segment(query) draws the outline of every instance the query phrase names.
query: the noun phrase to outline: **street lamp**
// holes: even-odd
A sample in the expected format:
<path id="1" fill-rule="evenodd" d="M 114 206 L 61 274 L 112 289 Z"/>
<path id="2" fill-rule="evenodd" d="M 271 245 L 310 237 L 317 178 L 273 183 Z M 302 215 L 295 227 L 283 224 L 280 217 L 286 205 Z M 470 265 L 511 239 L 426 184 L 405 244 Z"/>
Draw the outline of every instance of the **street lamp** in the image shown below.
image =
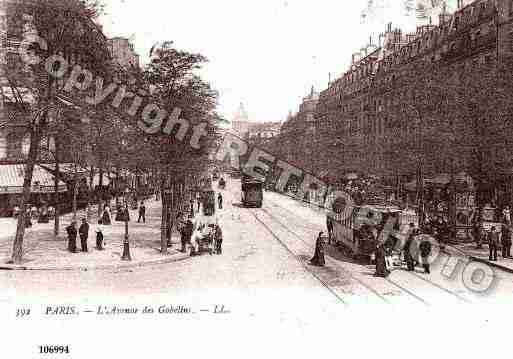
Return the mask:
<path id="1" fill-rule="evenodd" d="M 125 191 L 125 201 L 124 207 L 125 205 L 123 216 L 124 214 L 125 228 L 125 235 L 123 245 L 123 251 L 122 258 L 120 258 L 124 261 L 131 261 L 131 258 L 129 244 L 128 224 L 129 218 L 129 211 L 127 199 L 129 192 L 130 192 L 128 188 L 126 188 Z"/>

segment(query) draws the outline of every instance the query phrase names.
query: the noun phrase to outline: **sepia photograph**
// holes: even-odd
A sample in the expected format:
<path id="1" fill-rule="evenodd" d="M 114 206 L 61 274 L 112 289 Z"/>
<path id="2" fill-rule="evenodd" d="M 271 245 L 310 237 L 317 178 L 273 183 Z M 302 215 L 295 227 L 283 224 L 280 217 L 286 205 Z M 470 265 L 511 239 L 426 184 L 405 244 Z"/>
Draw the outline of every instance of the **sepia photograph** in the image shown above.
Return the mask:
<path id="1" fill-rule="evenodd" d="M 199 358 L 212 355 L 232 358 L 329 357 L 369 358 L 373 357 L 506 356 L 509 351 L 513 277 L 513 0 L 0 0 L 0 316 L 4 334 L 0 343 L 0 358 Z"/>

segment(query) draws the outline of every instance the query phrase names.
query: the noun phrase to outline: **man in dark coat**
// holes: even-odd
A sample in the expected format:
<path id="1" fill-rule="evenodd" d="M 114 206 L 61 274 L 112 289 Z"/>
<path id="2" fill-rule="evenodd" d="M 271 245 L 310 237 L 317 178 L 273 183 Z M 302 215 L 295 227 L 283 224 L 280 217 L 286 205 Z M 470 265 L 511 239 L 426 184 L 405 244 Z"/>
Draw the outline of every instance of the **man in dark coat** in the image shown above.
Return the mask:
<path id="1" fill-rule="evenodd" d="M 222 250 L 223 234 L 221 228 L 217 223 L 215 226 L 215 232 L 214 236 L 215 240 L 215 253 L 219 255 L 222 254 Z"/>
<path id="2" fill-rule="evenodd" d="M 138 221 L 136 222 L 140 223 L 141 218 L 142 219 L 144 224 L 145 222 L 145 218 L 146 208 L 144 202 L 141 201 L 139 208 L 139 214 Z"/>
<path id="3" fill-rule="evenodd" d="M 408 236 L 403 249 L 404 257 L 407 266 L 407 270 L 410 271 L 414 271 L 415 269 L 415 262 L 412 253 L 413 248 L 414 236 L 415 235 L 412 231 Z"/>
<path id="4" fill-rule="evenodd" d="M 66 230 L 68 237 L 68 250 L 72 253 L 76 253 L 77 249 L 76 244 L 77 231 L 76 226 L 76 222 L 73 221 L 67 228 L 66 226 Z"/>
<path id="5" fill-rule="evenodd" d="M 79 234 L 81 242 L 81 248 L 82 252 L 88 252 L 87 243 L 89 231 L 89 225 L 86 220 L 85 218 L 84 218 L 81 225 L 79 229 Z"/>
<path id="6" fill-rule="evenodd" d="M 333 221 L 331 217 L 329 216 L 327 216 L 327 222 L 326 222 L 328 234 L 328 244 L 331 244 L 333 237 Z"/>
<path id="7" fill-rule="evenodd" d="M 423 268 L 424 268 L 426 274 L 430 274 L 430 268 L 429 257 L 431 254 L 432 246 L 430 241 L 426 239 L 422 240 L 419 246 L 420 254 Z"/>
<path id="8" fill-rule="evenodd" d="M 325 254 L 324 256 L 325 243 L 323 239 L 323 232 L 320 232 L 317 238 L 316 243 L 314 255 L 310 262 L 312 265 L 317 266 L 321 266 L 321 267 L 325 265 Z"/>
<path id="9" fill-rule="evenodd" d="M 491 230 L 488 235 L 489 249 L 489 260 L 492 261 L 497 261 L 497 256 L 499 241 L 499 235 L 494 226 L 490 228 L 492 229 Z"/>
<path id="10" fill-rule="evenodd" d="M 190 218 L 185 222 L 184 229 L 184 241 L 182 244 L 182 249 L 185 253 L 187 243 L 190 243 L 194 231 L 194 227 L 193 223 Z"/>

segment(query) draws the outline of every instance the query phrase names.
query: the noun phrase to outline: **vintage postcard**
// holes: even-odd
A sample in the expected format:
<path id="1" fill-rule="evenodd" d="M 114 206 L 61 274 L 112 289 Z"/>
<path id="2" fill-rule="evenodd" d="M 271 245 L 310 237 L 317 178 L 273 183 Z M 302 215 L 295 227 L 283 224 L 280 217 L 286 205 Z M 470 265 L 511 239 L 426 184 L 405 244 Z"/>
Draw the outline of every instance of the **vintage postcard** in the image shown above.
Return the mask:
<path id="1" fill-rule="evenodd" d="M 258 0 L 0 0 L 0 316 L 3 329 L 0 358 L 157 358 L 218 356 L 239 358 L 312 357 L 422 357 L 508 354 L 513 287 L 513 0 Z"/>

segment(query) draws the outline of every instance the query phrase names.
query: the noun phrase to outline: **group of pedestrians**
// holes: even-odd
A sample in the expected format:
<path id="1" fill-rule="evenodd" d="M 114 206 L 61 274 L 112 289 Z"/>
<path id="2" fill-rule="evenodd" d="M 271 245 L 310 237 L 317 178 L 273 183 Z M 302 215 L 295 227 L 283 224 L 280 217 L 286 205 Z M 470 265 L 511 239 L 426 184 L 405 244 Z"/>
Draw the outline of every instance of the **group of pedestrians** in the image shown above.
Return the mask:
<path id="1" fill-rule="evenodd" d="M 194 223 L 191 215 L 185 220 L 182 212 L 177 215 L 177 224 L 180 235 L 181 248 L 181 252 L 186 253 L 189 246 L 191 249 L 191 255 L 199 254 L 201 243 L 207 235 L 211 237 L 213 248 L 212 252 L 216 254 L 222 254 L 222 250 L 223 236 L 221 226 L 217 223 L 214 225 L 207 225 L 203 223 Z M 210 233 L 206 231 L 211 227 Z"/>
<path id="2" fill-rule="evenodd" d="M 498 256 L 499 246 L 502 249 L 501 254 L 504 259 L 511 258 L 511 254 L 512 238 L 511 239 L 512 232 L 510 226 L 505 222 L 501 227 L 501 232 L 499 233 L 496 227 L 492 226 L 490 231 L 487 235 L 487 240 L 489 247 L 489 261 L 498 261 Z"/>
<path id="3" fill-rule="evenodd" d="M 90 226 L 86 219 L 87 218 L 83 218 L 80 226 L 77 231 L 77 221 L 72 221 L 70 225 L 66 227 L 66 231 L 68 236 L 68 252 L 75 253 L 79 252 L 77 246 L 77 233 L 80 240 L 80 251 L 84 253 L 88 253 L 88 241 L 90 229 Z M 96 231 L 96 250 L 103 250 L 105 245 L 103 231 L 99 225 Z"/>

